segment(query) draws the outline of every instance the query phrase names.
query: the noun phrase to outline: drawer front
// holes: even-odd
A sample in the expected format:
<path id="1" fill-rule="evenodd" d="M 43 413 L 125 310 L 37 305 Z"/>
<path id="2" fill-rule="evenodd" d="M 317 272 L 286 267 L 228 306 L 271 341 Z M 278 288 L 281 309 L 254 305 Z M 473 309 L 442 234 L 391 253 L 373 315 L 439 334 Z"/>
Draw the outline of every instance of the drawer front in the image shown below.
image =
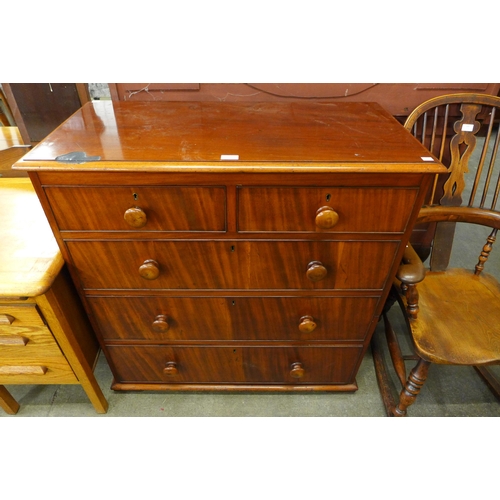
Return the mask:
<path id="1" fill-rule="evenodd" d="M 67 244 L 84 287 L 92 289 L 303 289 L 382 289 L 399 244 L 395 241 L 348 241 L 344 242 L 298 241 L 269 242 L 265 241 L 92 241 L 79 242 L 71 241 Z"/>
<path id="2" fill-rule="evenodd" d="M 200 347 L 177 346 L 173 347 L 157 346 L 108 346 L 107 350 L 114 365 L 118 381 L 124 383 L 140 382 L 161 383 L 221 383 L 236 384 L 240 383 L 271 384 L 344 384 L 353 382 L 355 369 L 362 351 L 362 347 Z"/>
<path id="3" fill-rule="evenodd" d="M 21 326 L 17 327 L 14 326 L 9 329 L 5 328 L 0 329 L 0 360 L 8 358 L 25 359 L 43 359 L 48 356 L 53 356 L 62 355 L 61 351 L 50 330 L 46 327 Z"/>
<path id="4" fill-rule="evenodd" d="M 181 297 L 166 298 L 162 297 L 89 297 L 93 312 L 99 322 L 101 332 L 105 340 L 154 340 L 158 341 L 213 340 L 274 340 L 307 341 L 364 340 L 378 297 L 337 297 L 333 298 L 313 297 L 306 298 L 288 297 Z"/>
<path id="5" fill-rule="evenodd" d="M 45 189 L 60 230 L 127 231 L 160 231 L 226 231 L 226 193 L 224 187 L 142 187 L 94 187 L 90 188 L 78 187 L 49 187 Z"/>
<path id="6" fill-rule="evenodd" d="M 19 304 L 2 304 L 0 307 L 0 332 L 8 332 L 10 328 L 14 327 L 37 326 L 44 326 L 44 322 L 37 309 L 35 304 L 17 305 Z"/>
<path id="7" fill-rule="evenodd" d="M 0 359 L 0 384 L 73 384 L 78 383 L 78 380 L 64 356 L 53 356 L 42 359 L 32 358 L 34 359 L 24 358 L 20 359 L 16 357 Z"/>
<path id="8" fill-rule="evenodd" d="M 243 232 L 315 232 L 319 231 L 332 232 L 384 232 L 403 233 L 405 229 L 418 193 L 418 189 L 402 188 L 363 188 L 347 187 L 301 188 L 279 187 L 268 188 L 264 187 L 243 187 L 238 190 L 238 231 Z M 338 215 L 338 220 L 333 227 L 329 228 L 329 224 L 323 218 L 325 209 L 321 215 L 317 211 L 326 206 Z"/>

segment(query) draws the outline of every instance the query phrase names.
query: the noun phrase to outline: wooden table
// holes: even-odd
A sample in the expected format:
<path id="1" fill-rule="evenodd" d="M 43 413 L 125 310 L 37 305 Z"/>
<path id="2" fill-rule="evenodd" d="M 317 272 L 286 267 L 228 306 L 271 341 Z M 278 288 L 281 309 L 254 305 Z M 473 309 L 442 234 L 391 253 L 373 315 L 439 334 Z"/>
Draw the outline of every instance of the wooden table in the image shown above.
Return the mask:
<path id="1" fill-rule="evenodd" d="M 0 179 L 0 345 L 0 384 L 81 384 L 98 413 L 106 413 L 108 405 L 93 374 L 93 370 L 99 351 L 99 345 L 70 278 L 52 232 L 29 179 Z M 18 411 L 19 405 L 4 386 L 0 386 L 0 406 L 6 411 L 13 414 Z"/>
<path id="2" fill-rule="evenodd" d="M 16 168 L 28 170 L 111 367 L 115 390 L 356 391 L 355 377 L 368 345 L 430 180 L 444 168 L 391 116 L 375 103 L 312 104 L 302 103 L 196 103 L 90 102 L 16 164 Z"/>

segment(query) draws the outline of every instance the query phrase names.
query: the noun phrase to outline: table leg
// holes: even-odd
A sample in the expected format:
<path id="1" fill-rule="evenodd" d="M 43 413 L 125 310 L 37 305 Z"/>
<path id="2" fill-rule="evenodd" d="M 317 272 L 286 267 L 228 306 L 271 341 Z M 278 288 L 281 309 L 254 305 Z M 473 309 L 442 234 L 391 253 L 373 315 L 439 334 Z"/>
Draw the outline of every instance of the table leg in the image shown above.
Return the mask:
<path id="1" fill-rule="evenodd" d="M 8 413 L 13 415 L 17 413 L 20 407 L 20 406 L 17 402 L 7 390 L 3 385 L 0 385 L 0 407 L 2 407 L 4 411 Z"/>

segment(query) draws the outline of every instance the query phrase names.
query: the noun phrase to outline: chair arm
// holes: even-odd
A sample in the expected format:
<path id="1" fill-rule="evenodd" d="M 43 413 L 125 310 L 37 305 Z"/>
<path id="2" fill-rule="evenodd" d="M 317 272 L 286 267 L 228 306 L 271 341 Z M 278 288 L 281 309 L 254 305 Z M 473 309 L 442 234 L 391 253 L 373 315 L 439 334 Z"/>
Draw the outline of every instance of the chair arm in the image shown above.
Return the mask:
<path id="1" fill-rule="evenodd" d="M 471 223 L 490 227 L 500 229 L 500 212 L 497 210 L 490 210 L 472 207 L 454 206 L 432 206 L 428 207 L 424 206 L 420 210 L 416 223 L 442 222 L 445 221 Z"/>
<path id="2" fill-rule="evenodd" d="M 422 281 L 425 277 L 425 269 L 421 260 L 409 242 L 403 255 L 402 262 L 397 272 L 396 276 L 398 280 L 407 285 L 413 285 Z"/>

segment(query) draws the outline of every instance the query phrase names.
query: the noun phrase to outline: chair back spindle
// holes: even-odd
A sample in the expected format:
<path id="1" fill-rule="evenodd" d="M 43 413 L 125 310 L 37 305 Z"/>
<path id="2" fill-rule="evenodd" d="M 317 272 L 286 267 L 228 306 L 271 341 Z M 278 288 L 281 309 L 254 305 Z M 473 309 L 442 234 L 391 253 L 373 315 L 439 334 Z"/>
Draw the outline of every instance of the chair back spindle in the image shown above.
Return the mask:
<path id="1" fill-rule="evenodd" d="M 482 250 L 477 264 L 475 267 L 475 275 L 479 275 L 482 271 L 484 269 L 484 265 L 488 259 L 492 249 L 494 241 L 495 242 L 498 229 L 495 228 L 488 237 L 487 241 Z"/>
<path id="2" fill-rule="evenodd" d="M 500 140 L 500 98 L 482 94 L 451 94 L 432 99 L 420 106 L 408 117 L 405 126 L 421 142 L 448 168 L 448 173 L 443 176 L 436 176 L 432 189 L 425 205 L 427 209 L 436 208 L 443 216 L 436 226 L 430 265 L 432 270 L 441 271 L 447 268 L 451 252 L 451 246 L 455 231 L 455 217 L 446 212 L 445 207 L 462 207 L 461 220 L 465 221 L 470 213 L 474 211 L 476 224 L 483 211 L 497 212 L 497 206 L 500 195 L 500 162 L 498 156 Z M 492 233 L 488 238 L 476 267 L 476 273 L 481 273 L 495 239 Z"/>

